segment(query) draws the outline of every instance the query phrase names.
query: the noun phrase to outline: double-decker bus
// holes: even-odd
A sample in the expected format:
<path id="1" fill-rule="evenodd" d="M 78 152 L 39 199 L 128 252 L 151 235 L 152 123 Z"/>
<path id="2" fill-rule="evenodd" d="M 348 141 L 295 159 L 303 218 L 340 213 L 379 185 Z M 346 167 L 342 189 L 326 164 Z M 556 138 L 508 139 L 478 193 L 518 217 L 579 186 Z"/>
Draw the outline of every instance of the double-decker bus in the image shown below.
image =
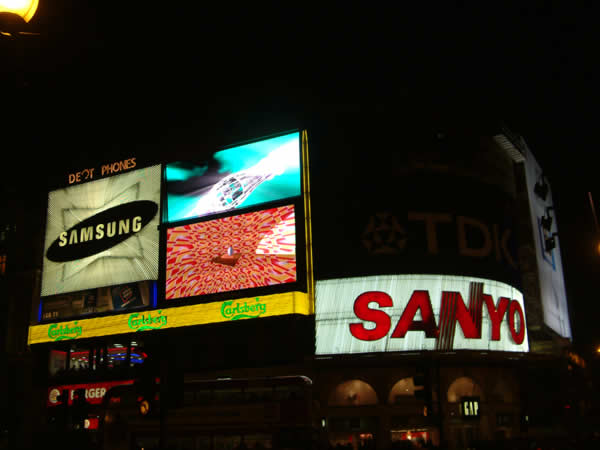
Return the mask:
<path id="1" fill-rule="evenodd" d="M 161 402 L 159 393 L 165 394 L 158 386 L 154 394 L 142 393 L 137 385 L 115 387 L 108 392 L 105 398 L 105 414 L 103 420 L 104 448 L 149 449 L 163 448 L 182 450 L 310 449 L 316 445 L 316 435 L 312 420 L 312 381 L 306 376 L 277 376 L 258 378 L 225 378 L 191 381 L 183 383 L 183 393 L 178 396 L 177 405 L 166 406 L 166 401 Z"/>

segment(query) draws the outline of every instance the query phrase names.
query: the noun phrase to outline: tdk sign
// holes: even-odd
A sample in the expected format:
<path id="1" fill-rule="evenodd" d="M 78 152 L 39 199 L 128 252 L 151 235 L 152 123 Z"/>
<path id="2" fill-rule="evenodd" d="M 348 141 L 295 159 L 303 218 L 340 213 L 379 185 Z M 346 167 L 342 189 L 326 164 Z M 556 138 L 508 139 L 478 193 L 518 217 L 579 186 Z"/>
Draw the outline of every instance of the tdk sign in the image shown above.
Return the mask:
<path id="1" fill-rule="evenodd" d="M 46 257 L 50 260 L 56 262 L 64 262 L 71 261 L 94 255 L 110 248 L 124 241 L 140 231 L 154 218 L 158 211 L 158 204 L 148 200 L 140 200 L 116 206 L 88 218 L 60 234 L 47 250 Z"/>

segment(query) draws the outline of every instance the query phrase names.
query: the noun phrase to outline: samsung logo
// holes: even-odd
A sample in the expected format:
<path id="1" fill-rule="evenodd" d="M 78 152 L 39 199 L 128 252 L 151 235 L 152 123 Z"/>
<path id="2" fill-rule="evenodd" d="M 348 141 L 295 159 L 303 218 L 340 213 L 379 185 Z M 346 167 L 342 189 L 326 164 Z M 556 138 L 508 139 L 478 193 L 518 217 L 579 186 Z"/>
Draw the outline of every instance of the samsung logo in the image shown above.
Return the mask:
<path id="1" fill-rule="evenodd" d="M 129 234 L 130 230 L 134 233 L 139 232 L 142 227 L 142 216 L 137 216 L 132 219 L 127 218 L 123 220 L 115 221 L 109 222 L 105 224 L 99 224 L 94 227 L 89 225 L 87 228 L 71 229 L 70 232 L 65 231 L 59 235 L 59 241 L 58 245 L 61 247 L 86 242 L 94 239 L 98 240 L 106 237 L 110 238 L 116 235 Z"/>
<path id="2" fill-rule="evenodd" d="M 46 253 L 48 259 L 55 262 L 64 262 L 71 261 L 94 255 L 110 248 L 120 243 L 139 232 L 154 218 L 158 210 L 158 205 L 152 201 L 142 200 L 124 204 L 114 207 L 88 218 L 67 230 L 60 233 L 56 240 L 51 244 Z"/>

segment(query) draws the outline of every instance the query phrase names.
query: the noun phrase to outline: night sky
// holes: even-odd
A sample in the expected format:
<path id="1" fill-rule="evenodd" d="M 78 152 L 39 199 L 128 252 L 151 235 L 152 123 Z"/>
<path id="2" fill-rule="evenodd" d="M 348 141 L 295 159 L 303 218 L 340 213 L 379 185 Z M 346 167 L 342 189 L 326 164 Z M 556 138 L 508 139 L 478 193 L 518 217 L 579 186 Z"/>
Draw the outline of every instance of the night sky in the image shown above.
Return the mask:
<path id="1" fill-rule="evenodd" d="M 600 345 L 600 333 L 594 323 L 600 309 L 594 285 L 600 273 L 600 231 L 596 230 L 587 193 L 591 192 L 600 210 L 600 193 L 597 175 L 595 131 L 598 99 L 597 71 L 598 33 L 596 8 L 584 9 L 551 2 L 527 2 L 527 8 L 490 8 L 444 7 L 432 2 L 420 8 L 354 9 L 346 3 L 312 9 L 303 7 L 259 8 L 253 3 L 219 9 L 202 6 L 176 7 L 167 2 L 159 9 L 138 10 L 122 1 L 113 11 L 110 3 L 75 0 L 42 1 L 31 27 L 41 31 L 40 42 L 24 53 L 26 68 L 20 87 L 4 94 L 8 100 L 0 113 L 5 129 L 5 145 L 22 150 L 16 154 L 23 171 L 3 164 L 3 188 L 29 176 L 32 188 L 44 185 L 45 170 L 65 171 L 77 167 L 100 151 L 107 156 L 131 153 L 128 142 L 152 142 L 152 130 L 166 126 L 184 127 L 193 115 L 217 123 L 221 119 L 242 121 L 248 112 L 268 117 L 309 115 L 316 107 L 345 108 L 351 105 L 394 112 L 403 94 L 419 88 L 431 95 L 459 99 L 466 94 L 498 112 L 513 130 L 523 135 L 553 186 L 575 345 L 584 353 Z M 30 134 L 21 119 L 30 116 L 38 131 Z M 34 159 L 26 148 L 45 148 Z M 1 79 L 13 79 L 5 64 Z"/>

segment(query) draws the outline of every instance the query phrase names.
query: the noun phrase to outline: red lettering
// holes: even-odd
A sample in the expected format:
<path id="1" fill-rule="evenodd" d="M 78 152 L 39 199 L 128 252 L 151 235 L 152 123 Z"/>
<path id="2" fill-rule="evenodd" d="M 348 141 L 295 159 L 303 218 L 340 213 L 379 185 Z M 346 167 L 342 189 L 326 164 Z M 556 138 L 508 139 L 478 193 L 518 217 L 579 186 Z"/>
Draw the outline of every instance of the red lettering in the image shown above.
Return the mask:
<path id="1" fill-rule="evenodd" d="M 444 304 L 444 296 L 453 296 L 455 301 L 456 313 L 456 318 L 462 330 L 464 337 L 473 339 L 481 337 L 481 330 L 477 327 L 473 318 L 470 313 L 469 309 L 465 306 L 463 298 L 459 292 L 443 292 L 442 293 L 442 304 Z"/>
<path id="2" fill-rule="evenodd" d="M 427 338 L 436 338 L 438 335 L 438 329 L 435 320 L 428 291 L 420 291 L 418 290 L 413 292 L 409 301 L 401 316 L 391 338 L 404 338 L 408 331 L 424 331 Z M 418 309 L 422 310 L 421 311 L 422 321 L 413 321 Z"/>
<path id="3" fill-rule="evenodd" d="M 514 300 L 510 303 L 509 312 L 509 328 L 514 342 L 518 345 L 522 344 L 524 340 L 525 332 L 525 328 L 524 315 L 521 307 L 518 301 Z M 517 312 L 519 316 L 519 330 L 517 333 L 515 326 L 515 312 Z"/>
<path id="4" fill-rule="evenodd" d="M 492 334 L 491 339 L 497 341 L 501 339 L 500 326 L 508 306 L 510 302 L 510 299 L 503 297 L 500 298 L 498 302 L 498 307 L 496 308 L 494 304 L 493 298 L 487 294 L 483 294 L 484 300 L 487 307 L 492 327 Z"/>
<path id="5" fill-rule="evenodd" d="M 364 321 L 375 322 L 375 329 L 366 329 L 363 323 L 358 323 L 350 324 L 349 327 L 351 334 L 358 339 L 366 341 L 372 341 L 380 339 L 386 336 L 391 327 L 391 318 L 383 311 L 369 308 L 369 304 L 373 302 L 377 303 L 379 307 L 389 307 L 393 306 L 393 300 L 388 294 L 380 291 L 370 291 L 359 295 L 354 302 L 354 312 L 356 317 Z"/>

